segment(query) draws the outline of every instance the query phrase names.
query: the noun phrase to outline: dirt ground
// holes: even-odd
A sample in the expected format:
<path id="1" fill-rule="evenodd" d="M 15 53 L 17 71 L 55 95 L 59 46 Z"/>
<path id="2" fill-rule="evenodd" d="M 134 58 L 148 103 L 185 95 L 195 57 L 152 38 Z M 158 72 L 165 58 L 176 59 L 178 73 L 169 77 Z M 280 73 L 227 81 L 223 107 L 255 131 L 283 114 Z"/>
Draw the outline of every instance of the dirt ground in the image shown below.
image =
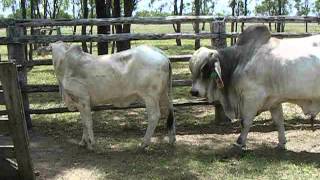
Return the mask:
<path id="1" fill-rule="evenodd" d="M 236 151 L 233 145 L 240 132 L 239 123 L 240 122 L 236 121 L 229 125 L 216 125 L 212 123 L 189 124 L 185 123 L 178 123 L 177 130 L 177 141 L 175 146 L 170 146 L 164 138 L 163 134 L 165 134 L 164 128 L 160 127 L 155 136 L 152 140 L 153 144 L 146 150 L 141 150 L 138 146 L 145 131 L 145 129 L 136 126 L 117 129 L 111 129 L 104 132 L 98 129 L 95 133 L 97 144 L 94 151 L 90 151 L 76 145 L 80 139 L 81 129 L 77 130 L 77 135 L 54 134 L 44 133 L 42 124 L 35 123 L 35 127 L 30 134 L 30 141 L 31 153 L 35 169 L 38 173 L 37 179 L 91 179 L 207 179 L 209 175 L 213 179 L 218 179 L 223 178 L 224 174 L 212 176 L 207 172 L 215 170 L 205 169 L 207 167 L 215 166 L 219 168 L 242 165 L 242 157 L 249 153 L 253 157 L 257 160 L 267 158 L 271 163 L 274 161 L 284 161 L 299 165 L 299 163 L 316 164 L 317 168 L 320 164 L 320 143 L 319 139 L 320 131 L 320 122 L 316 119 L 315 126 L 315 131 L 312 131 L 309 123 L 307 119 L 299 118 L 286 121 L 286 135 L 288 142 L 286 151 L 280 151 L 275 149 L 277 141 L 277 133 L 270 119 L 261 117 L 261 120 L 256 120 L 248 136 L 248 150 L 244 152 Z M 192 165 L 188 164 L 190 158 L 197 161 L 204 169 L 194 169 Z M 8 142 L 9 138 L 3 135 L 0 139 L 0 144 Z M 214 164 L 216 162 L 224 165 L 220 167 Z"/>

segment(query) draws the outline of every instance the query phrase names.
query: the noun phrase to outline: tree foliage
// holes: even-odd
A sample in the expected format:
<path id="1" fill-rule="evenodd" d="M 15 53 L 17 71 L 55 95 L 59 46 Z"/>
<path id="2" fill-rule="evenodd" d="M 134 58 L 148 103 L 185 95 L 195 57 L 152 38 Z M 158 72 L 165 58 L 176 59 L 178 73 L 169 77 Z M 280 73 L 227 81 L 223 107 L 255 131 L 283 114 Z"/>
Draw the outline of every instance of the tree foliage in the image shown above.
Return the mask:
<path id="1" fill-rule="evenodd" d="M 266 16 L 283 15 L 287 15 L 290 13 L 291 5 L 289 1 L 290 0 L 262 0 L 260 4 L 256 5 L 255 10 L 255 14 L 257 15 Z M 279 12 L 279 6 L 281 10 L 281 12 Z"/>
<path id="2" fill-rule="evenodd" d="M 309 14 L 311 10 L 309 2 L 309 0 L 294 0 L 295 3 L 294 6 L 297 11 L 296 15 L 298 16 L 307 15 Z"/>
<path id="3" fill-rule="evenodd" d="M 320 0 L 315 0 L 314 6 L 313 9 L 313 13 L 314 13 L 318 16 L 320 16 Z"/>

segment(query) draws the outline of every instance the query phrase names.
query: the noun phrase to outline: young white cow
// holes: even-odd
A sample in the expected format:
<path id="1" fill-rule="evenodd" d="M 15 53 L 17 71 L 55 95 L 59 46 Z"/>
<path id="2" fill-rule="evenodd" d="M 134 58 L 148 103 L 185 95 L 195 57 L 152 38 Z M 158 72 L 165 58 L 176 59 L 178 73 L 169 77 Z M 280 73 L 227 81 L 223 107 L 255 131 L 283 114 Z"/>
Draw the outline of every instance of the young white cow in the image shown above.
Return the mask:
<path id="1" fill-rule="evenodd" d="M 170 143 L 175 143 L 175 122 L 171 97 L 171 67 L 169 59 L 158 49 L 147 46 L 140 46 L 135 48 L 111 55 L 96 56 L 83 52 L 80 46 L 76 45 L 70 46 L 62 42 L 51 43 L 54 68 L 59 84 L 63 99 L 69 110 L 79 110 L 83 125 L 83 136 L 80 145 L 86 145 L 90 150 L 95 141 L 92 126 L 91 106 L 109 103 L 119 107 L 124 107 L 137 100 L 141 99 L 145 102 L 148 116 L 148 125 L 142 146 L 145 147 L 150 144 L 151 138 L 161 115 L 167 116 L 167 126 L 169 130 L 169 139 Z"/>

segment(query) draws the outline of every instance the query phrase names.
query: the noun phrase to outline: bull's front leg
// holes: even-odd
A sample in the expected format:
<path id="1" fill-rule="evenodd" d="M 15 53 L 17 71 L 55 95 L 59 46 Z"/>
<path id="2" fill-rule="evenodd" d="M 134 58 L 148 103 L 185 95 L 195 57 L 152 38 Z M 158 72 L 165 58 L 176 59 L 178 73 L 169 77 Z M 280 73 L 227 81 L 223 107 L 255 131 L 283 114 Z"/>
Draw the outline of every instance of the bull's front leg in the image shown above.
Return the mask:
<path id="1" fill-rule="evenodd" d="M 84 146 L 86 145 L 88 149 L 92 150 L 95 143 L 93 129 L 92 116 L 91 112 L 90 101 L 87 101 L 83 100 L 80 104 L 78 108 L 78 109 L 80 112 L 81 119 L 83 126 L 83 133 L 82 138 L 79 144 L 79 145 Z"/>
<path id="2" fill-rule="evenodd" d="M 240 135 L 237 140 L 236 143 L 237 143 L 236 145 L 242 148 L 245 148 L 246 146 L 246 144 L 247 136 L 249 132 L 253 122 L 254 117 L 244 117 L 246 118 L 241 118 L 241 129 L 242 127 Z"/>
<path id="3" fill-rule="evenodd" d="M 248 102 L 246 106 L 245 104 L 241 110 L 240 109 L 241 113 L 241 132 L 236 142 L 236 145 L 242 148 L 245 148 L 246 146 L 247 136 L 253 123 L 253 120 L 257 112 L 255 107 L 257 107 L 256 104 L 254 104 L 249 101 Z"/>
<path id="4" fill-rule="evenodd" d="M 278 133 L 278 146 L 276 146 L 280 149 L 285 149 L 286 140 L 285 133 L 284 121 L 282 105 L 280 104 L 279 104 L 270 109 L 271 114 L 273 122 L 274 122 L 277 127 Z"/>
<path id="5" fill-rule="evenodd" d="M 143 139 L 142 148 L 143 148 L 147 147 L 150 143 L 151 142 L 151 138 L 158 123 L 160 116 L 160 112 L 159 101 L 157 98 L 147 97 L 148 98 L 144 98 L 146 106 L 147 113 L 148 119 L 148 125 L 146 133 Z"/>

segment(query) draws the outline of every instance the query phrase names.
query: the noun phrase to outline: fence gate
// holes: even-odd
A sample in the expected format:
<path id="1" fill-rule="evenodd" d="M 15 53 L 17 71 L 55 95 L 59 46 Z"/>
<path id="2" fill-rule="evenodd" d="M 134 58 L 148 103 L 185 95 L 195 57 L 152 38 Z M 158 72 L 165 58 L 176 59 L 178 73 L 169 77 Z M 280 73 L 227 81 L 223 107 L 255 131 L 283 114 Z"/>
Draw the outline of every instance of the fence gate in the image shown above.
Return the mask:
<path id="1" fill-rule="evenodd" d="M 34 180 L 35 178 L 34 172 L 29 150 L 29 143 L 24 112 L 20 87 L 18 81 L 17 69 L 15 64 L 11 63 L 0 63 L 0 80 L 2 85 L 4 98 L 7 111 L 8 115 L 7 119 L 0 118 L 0 126 L 7 126 L 14 145 L 0 145 L 0 158 L 15 158 L 17 162 L 19 178 L 26 180 Z"/>

